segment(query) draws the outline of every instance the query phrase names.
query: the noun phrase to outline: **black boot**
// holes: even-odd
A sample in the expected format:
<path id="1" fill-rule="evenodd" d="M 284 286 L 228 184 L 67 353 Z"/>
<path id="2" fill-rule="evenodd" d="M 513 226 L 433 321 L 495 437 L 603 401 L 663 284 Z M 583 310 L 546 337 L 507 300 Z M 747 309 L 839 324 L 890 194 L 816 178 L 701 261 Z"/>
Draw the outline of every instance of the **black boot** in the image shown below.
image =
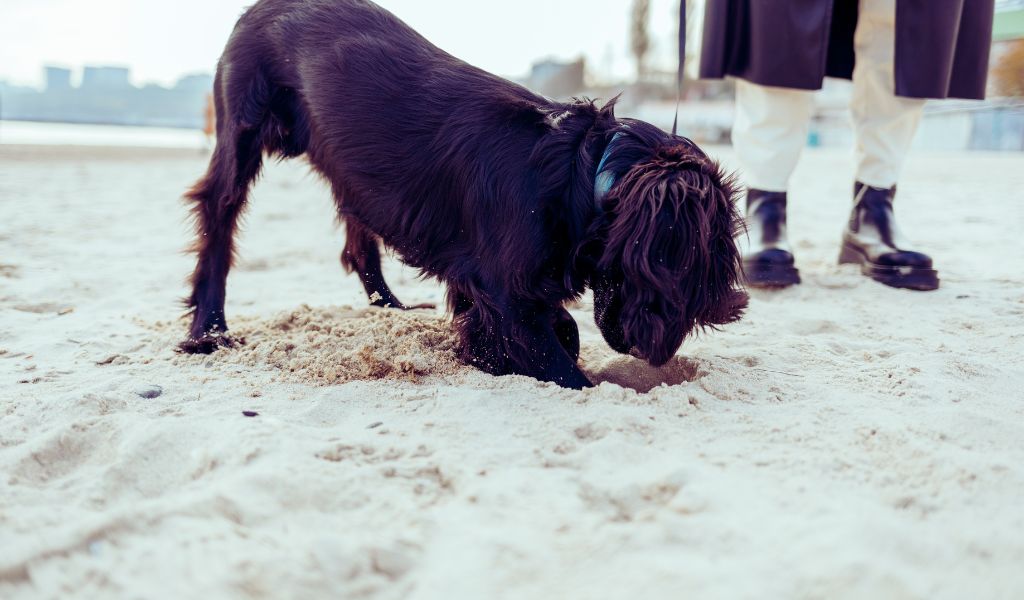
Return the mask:
<path id="1" fill-rule="evenodd" d="M 855 202 L 851 217 L 843 236 L 842 248 L 839 260 L 840 264 L 860 264 L 862 273 L 881 283 L 892 287 L 916 290 L 936 290 L 939 286 L 938 275 L 929 256 L 909 249 L 909 245 L 902 237 L 896 224 L 893 209 L 893 199 L 896 192 L 895 185 L 890 189 L 875 188 L 859 182 L 854 185 Z"/>
<path id="2" fill-rule="evenodd" d="M 800 283 L 799 273 L 794 264 L 794 255 L 790 252 L 786 236 L 786 214 L 787 196 L 785 192 L 768 192 L 750 188 L 747 195 L 747 234 L 749 242 L 743 256 L 743 263 L 747 284 L 752 287 L 773 288 L 781 288 Z"/>

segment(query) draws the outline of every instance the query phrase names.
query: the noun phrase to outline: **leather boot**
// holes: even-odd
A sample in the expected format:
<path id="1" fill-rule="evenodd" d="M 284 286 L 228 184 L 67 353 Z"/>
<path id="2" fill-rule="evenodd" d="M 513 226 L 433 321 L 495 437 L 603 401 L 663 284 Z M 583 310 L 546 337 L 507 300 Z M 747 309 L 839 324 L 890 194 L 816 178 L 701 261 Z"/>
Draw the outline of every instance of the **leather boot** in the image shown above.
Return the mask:
<path id="1" fill-rule="evenodd" d="M 752 287 L 771 288 L 781 288 L 800 283 L 799 273 L 794 264 L 794 257 L 789 248 L 786 231 L 786 216 L 787 196 L 786 192 L 769 192 L 761 190 L 749 189 L 747 195 L 747 237 L 748 241 L 743 254 L 743 263 L 747 284 Z"/>
<path id="2" fill-rule="evenodd" d="M 876 188 L 857 182 L 854 187 L 854 206 L 849 222 L 843 235 L 842 248 L 839 260 L 840 264 L 859 264 L 863 274 L 879 282 L 892 287 L 916 290 L 936 290 L 939 286 L 939 279 L 931 258 L 927 255 L 910 249 L 910 244 L 903 238 L 895 221 L 893 206 L 896 187 L 890 189 Z"/>

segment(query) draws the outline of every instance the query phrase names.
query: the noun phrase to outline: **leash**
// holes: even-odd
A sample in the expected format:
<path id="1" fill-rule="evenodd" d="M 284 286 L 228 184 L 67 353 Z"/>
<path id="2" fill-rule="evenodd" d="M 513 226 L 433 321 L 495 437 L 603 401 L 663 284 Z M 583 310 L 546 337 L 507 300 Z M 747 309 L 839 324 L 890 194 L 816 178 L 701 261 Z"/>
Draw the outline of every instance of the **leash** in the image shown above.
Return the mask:
<path id="1" fill-rule="evenodd" d="M 597 167 L 597 175 L 594 188 L 594 196 L 595 206 L 599 214 L 603 210 L 603 202 L 610 192 L 616 181 L 616 174 L 605 169 L 608 161 L 623 135 L 621 131 L 614 135 L 606 147 Z M 679 41 L 679 63 L 677 73 L 677 101 L 672 130 L 672 136 L 677 135 L 679 115 L 684 88 L 687 28 L 687 0 L 680 0 Z"/>
<path id="2" fill-rule="evenodd" d="M 679 115 L 684 88 L 687 33 L 687 0 L 680 0 L 679 39 L 679 61 L 677 73 L 677 101 L 674 119 L 672 129 L 672 135 L 677 135 Z"/>

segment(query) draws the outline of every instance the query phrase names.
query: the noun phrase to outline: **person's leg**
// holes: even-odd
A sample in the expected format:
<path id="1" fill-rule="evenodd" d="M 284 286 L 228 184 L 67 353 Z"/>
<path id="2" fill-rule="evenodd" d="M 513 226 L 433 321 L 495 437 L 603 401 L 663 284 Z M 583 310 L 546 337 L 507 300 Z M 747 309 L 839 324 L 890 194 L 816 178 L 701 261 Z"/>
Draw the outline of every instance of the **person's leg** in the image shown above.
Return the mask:
<path id="1" fill-rule="evenodd" d="M 747 186 L 747 233 L 744 248 L 744 268 L 748 284 L 755 287 L 783 287 L 800 282 L 786 234 L 786 209 L 789 180 L 806 143 L 810 120 L 814 110 L 814 93 L 809 91 L 762 86 L 742 80 L 736 80 L 736 116 L 733 131 L 733 144 L 736 149 L 740 171 Z"/>
<path id="2" fill-rule="evenodd" d="M 856 55 L 851 102 L 851 109 L 856 137 L 856 180 L 872 187 L 888 189 L 896 185 L 906 157 L 921 119 L 925 100 L 895 96 L 895 78 L 894 73 L 896 0 L 860 0 L 860 13 L 854 42 Z"/>
<path id="3" fill-rule="evenodd" d="M 844 235 L 840 262 L 860 264 L 865 275 L 892 287 L 926 290 L 937 288 L 939 281 L 929 256 L 912 250 L 900 234 L 895 221 L 892 204 L 901 170 L 920 121 L 925 100 L 896 97 L 894 76 L 896 0 L 860 0 L 860 12 L 855 39 L 856 66 L 854 70 L 851 109 L 856 137 L 857 182 L 854 187 L 854 207 Z"/>
<path id="4" fill-rule="evenodd" d="M 733 144 L 736 150 L 738 162 L 744 181 L 749 188 L 770 192 L 787 192 L 790 179 L 806 143 L 811 118 L 814 110 L 814 92 L 803 90 L 763 86 L 738 79 L 736 83 L 736 114 L 732 136 Z"/>

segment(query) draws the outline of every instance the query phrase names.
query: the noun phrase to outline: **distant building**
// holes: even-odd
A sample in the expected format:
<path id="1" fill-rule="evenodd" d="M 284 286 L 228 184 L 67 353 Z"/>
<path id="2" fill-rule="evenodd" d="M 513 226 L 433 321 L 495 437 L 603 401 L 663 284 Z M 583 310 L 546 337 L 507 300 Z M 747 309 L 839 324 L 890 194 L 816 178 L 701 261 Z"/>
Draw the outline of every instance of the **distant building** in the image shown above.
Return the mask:
<path id="1" fill-rule="evenodd" d="M 996 0 L 996 12 L 993 27 L 993 41 L 990 64 L 992 66 L 998 65 L 1010 50 L 1024 43 L 1024 0 Z M 990 95 L 996 88 L 994 80 L 990 77 Z"/>
<path id="2" fill-rule="evenodd" d="M 176 84 L 174 88 L 176 91 L 191 92 L 202 92 L 204 93 L 211 92 L 213 88 L 214 79 L 210 74 L 192 74 L 182 77 Z"/>
<path id="3" fill-rule="evenodd" d="M 970 131 L 970 147 L 984 149 L 1009 150 L 1024 150 L 1024 106 L 1020 102 L 1020 97 L 1000 98 L 996 97 L 989 100 L 982 109 L 968 109 L 972 117 Z M 993 30 L 992 65 L 1001 65 L 1013 49 L 1020 49 L 1024 44 L 1024 0 L 997 0 Z M 990 78 L 990 91 L 1005 93 L 1006 86 L 999 83 Z M 999 68 L 1001 78 L 1006 76 L 1005 68 Z"/>
<path id="4" fill-rule="evenodd" d="M 56 67 L 47 67 L 44 72 L 46 84 L 44 90 L 1 84 L 0 89 L 0 118 L 10 120 L 172 127 L 199 129 L 203 127 L 207 95 L 212 91 L 213 78 L 209 75 L 196 74 L 183 77 L 171 90 L 155 84 L 139 88 L 131 85 L 129 69 L 117 67 L 89 66 L 84 69 L 80 88 L 72 85 L 72 71 Z"/>
<path id="5" fill-rule="evenodd" d="M 131 87 L 130 80 L 130 69 L 119 67 L 97 67 L 87 66 L 83 72 L 82 89 L 88 91 L 122 89 Z"/>
<path id="6" fill-rule="evenodd" d="M 45 68 L 45 92 L 66 92 L 72 89 L 71 80 L 72 70 L 64 68 L 49 66 Z"/>
<path id="7" fill-rule="evenodd" d="M 35 93 L 38 91 L 33 88 L 22 86 L 12 84 L 5 80 L 0 80 L 0 94 L 8 95 L 9 94 L 18 94 Z"/>
<path id="8" fill-rule="evenodd" d="M 993 29 L 993 40 L 997 51 L 1004 44 L 1011 41 L 1024 39 L 1024 0 L 996 0 L 996 12 Z"/>
<path id="9" fill-rule="evenodd" d="M 585 89 L 584 79 L 585 67 L 585 60 L 581 58 L 572 62 L 564 62 L 552 60 L 547 60 L 535 63 L 532 67 L 530 75 L 526 83 L 527 87 L 543 95 L 558 99 L 566 98 L 578 94 Z"/>

